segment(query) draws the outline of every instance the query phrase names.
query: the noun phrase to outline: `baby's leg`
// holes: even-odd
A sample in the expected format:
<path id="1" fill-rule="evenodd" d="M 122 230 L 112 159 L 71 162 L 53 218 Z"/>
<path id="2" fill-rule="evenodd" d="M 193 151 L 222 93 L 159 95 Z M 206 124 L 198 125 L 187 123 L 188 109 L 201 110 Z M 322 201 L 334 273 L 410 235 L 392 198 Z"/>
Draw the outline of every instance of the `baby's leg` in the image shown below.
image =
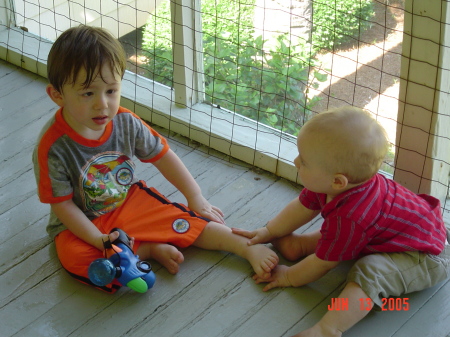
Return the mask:
<path id="1" fill-rule="evenodd" d="M 184 261 L 184 257 L 182 253 L 175 247 L 171 245 L 163 243 L 142 242 L 137 249 L 136 253 L 140 258 L 142 260 L 154 259 L 167 269 L 170 274 L 176 274 L 179 270 L 179 265 Z"/>
<path id="2" fill-rule="evenodd" d="M 348 310 L 341 311 L 333 310 L 328 311 L 318 323 L 311 328 L 300 333 L 292 337 L 339 337 L 343 333 L 365 317 L 369 313 L 372 306 L 365 302 L 364 303 L 364 310 L 360 310 L 361 303 L 360 299 L 365 299 L 368 297 L 358 284 L 353 282 L 349 282 L 338 297 L 341 298 L 348 299 Z"/>
<path id="3" fill-rule="evenodd" d="M 304 234 L 299 234 L 293 233 L 273 241 L 271 242 L 274 246 L 280 253 L 283 257 L 290 261 L 296 261 L 301 258 L 310 255 L 315 252 L 316 247 L 321 235 L 319 230 L 313 232 Z"/>
<path id="4" fill-rule="evenodd" d="M 193 244 L 194 246 L 205 249 L 212 250 L 221 250 L 230 252 L 240 256 L 248 260 L 257 275 L 265 279 L 269 277 L 272 269 L 278 264 L 278 257 L 276 253 L 266 246 L 258 244 L 250 246 L 247 244 L 248 239 L 239 235 L 233 234 L 230 228 L 224 225 L 211 221 L 207 225 L 201 234 Z"/>

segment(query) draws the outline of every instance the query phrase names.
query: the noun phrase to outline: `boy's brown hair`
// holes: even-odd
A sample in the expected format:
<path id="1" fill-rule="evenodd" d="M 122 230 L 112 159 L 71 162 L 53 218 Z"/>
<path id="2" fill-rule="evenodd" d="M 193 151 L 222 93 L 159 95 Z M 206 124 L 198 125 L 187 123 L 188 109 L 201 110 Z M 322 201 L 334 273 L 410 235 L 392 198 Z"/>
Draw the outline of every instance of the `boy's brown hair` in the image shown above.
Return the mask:
<path id="1" fill-rule="evenodd" d="M 387 153 L 389 146 L 389 142 L 385 129 L 374 119 L 370 113 L 362 109 L 350 106 L 338 108 L 323 112 L 315 116 L 304 125 L 301 132 L 306 132 L 316 139 L 316 144 L 320 150 L 317 154 L 325 168 L 333 174 L 339 173 L 345 175 L 350 183 L 357 184 L 368 180 L 377 173 Z"/>
<path id="2" fill-rule="evenodd" d="M 126 58 L 124 50 L 119 41 L 103 28 L 81 25 L 67 30 L 60 35 L 53 45 L 48 56 L 47 69 L 48 80 L 58 92 L 62 93 L 62 88 L 64 84 L 75 84 L 78 75 L 81 69 L 86 70 L 86 78 L 82 85 L 87 88 L 98 75 L 102 76 L 100 70 L 103 64 L 109 64 L 112 73 L 117 73 L 122 79 L 125 72 L 126 66 Z"/>

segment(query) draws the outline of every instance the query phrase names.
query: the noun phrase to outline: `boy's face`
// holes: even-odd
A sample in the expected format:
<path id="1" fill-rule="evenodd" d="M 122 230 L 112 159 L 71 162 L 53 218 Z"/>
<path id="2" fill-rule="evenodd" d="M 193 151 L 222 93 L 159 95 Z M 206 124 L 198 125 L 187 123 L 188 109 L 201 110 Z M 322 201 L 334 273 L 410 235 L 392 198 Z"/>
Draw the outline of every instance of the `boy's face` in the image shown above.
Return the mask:
<path id="1" fill-rule="evenodd" d="M 62 114 L 65 120 L 77 133 L 86 138 L 91 139 L 98 139 L 102 136 L 107 124 L 116 116 L 120 103 L 121 83 L 121 79 L 119 75 L 112 72 L 109 66 L 105 64 L 101 67 L 100 72 L 88 88 L 83 88 L 83 83 L 86 78 L 86 72 L 83 68 L 77 76 L 75 84 L 64 84 L 61 93 L 57 92 L 50 84 L 47 88 L 47 92 L 54 102 L 63 108 Z"/>
<path id="2" fill-rule="evenodd" d="M 321 145 L 317 144 L 318 139 L 305 132 L 300 131 L 297 141 L 299 155 L 294 159 L 294 163 L 298 171 L 300 181 L 304 187 L 313 192 L 320 193 L 324 193 L 329 195 L 333 193 L 332 186 L 334 179 L 334 175 L 329 173 L 324 167 L 323 161 L 320 156 L 327 155 Z"/>

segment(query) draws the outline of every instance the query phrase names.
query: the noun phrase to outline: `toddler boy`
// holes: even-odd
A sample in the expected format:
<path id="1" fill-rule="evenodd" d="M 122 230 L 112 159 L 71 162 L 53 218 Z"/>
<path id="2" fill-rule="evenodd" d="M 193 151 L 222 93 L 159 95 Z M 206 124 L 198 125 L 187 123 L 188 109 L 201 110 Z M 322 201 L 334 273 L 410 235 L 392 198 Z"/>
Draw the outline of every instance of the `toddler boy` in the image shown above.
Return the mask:
<path id="1" fill-rule="evenodd" d="M 119 227 L 134 239 L 134 251 L 143 260 L 152 258 L 158 261 L 172 274 L 177 273 L 184 257 L 177 247 L 186 247 L 192 245 L 205 249 L 229 251 L 247 259 L 261 278 L 267 277 L 279 261 L 275 252 L 262 245 L 248 246 L 244 237 L 232 233 L 230 228 L 224 225 L 223 213 L 203 197 L 200 188 L 179 158 L 170 148 L 166 140 L 131 111 L 120 107 L 121 82 L 126 69 L 126 56 L 120 43 L 105 30 L 84 25 L 66 30 L 53 45 L 48 58 L 48 79 L 47 94 L 60 108 L 43 128 L 33 155 L 33 159 L 40 201 L 51 205 L 51 213 L 47 231 L 55 243 L 58 256 L 64 268 L 76 279 L 91 285 L 87 272 L 90 263 L 103 255 L 105 241 L 113 241 L 119 236 L 118 231 L 109 234 L 112 228 Z M 137 178 L 133 161 L 135 157 L 146 163 L 152 163 L 186 198 L 188 206 L 169 201 L 160 193 Z M 103 287 L 104 291 L 115 292 L 118 287 L 117 283 Z"/>

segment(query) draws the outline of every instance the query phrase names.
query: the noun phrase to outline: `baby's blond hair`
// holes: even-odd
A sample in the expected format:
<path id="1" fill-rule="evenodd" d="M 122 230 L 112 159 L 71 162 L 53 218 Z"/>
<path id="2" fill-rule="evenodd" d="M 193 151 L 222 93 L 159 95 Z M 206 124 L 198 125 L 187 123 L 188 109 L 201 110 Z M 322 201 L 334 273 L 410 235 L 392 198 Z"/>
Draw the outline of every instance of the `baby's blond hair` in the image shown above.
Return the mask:
<path id="1" fill-rule="evenodd" d="M 374 176 L 378 171 L 388 151 L 389 143 L 386 132 L 382 126 L 374 119 L 370 113 L 359 108 L 348 106 L 333 109 L 320 113 L 309 120 L 301 129 L 301 133 L 306 133 L 315 138 L 318 148 L 318 157 L 326 169 L 333 174 L 342 174 L 346 176 L 350 183 L 356 184 L 364 182 Z"/>

